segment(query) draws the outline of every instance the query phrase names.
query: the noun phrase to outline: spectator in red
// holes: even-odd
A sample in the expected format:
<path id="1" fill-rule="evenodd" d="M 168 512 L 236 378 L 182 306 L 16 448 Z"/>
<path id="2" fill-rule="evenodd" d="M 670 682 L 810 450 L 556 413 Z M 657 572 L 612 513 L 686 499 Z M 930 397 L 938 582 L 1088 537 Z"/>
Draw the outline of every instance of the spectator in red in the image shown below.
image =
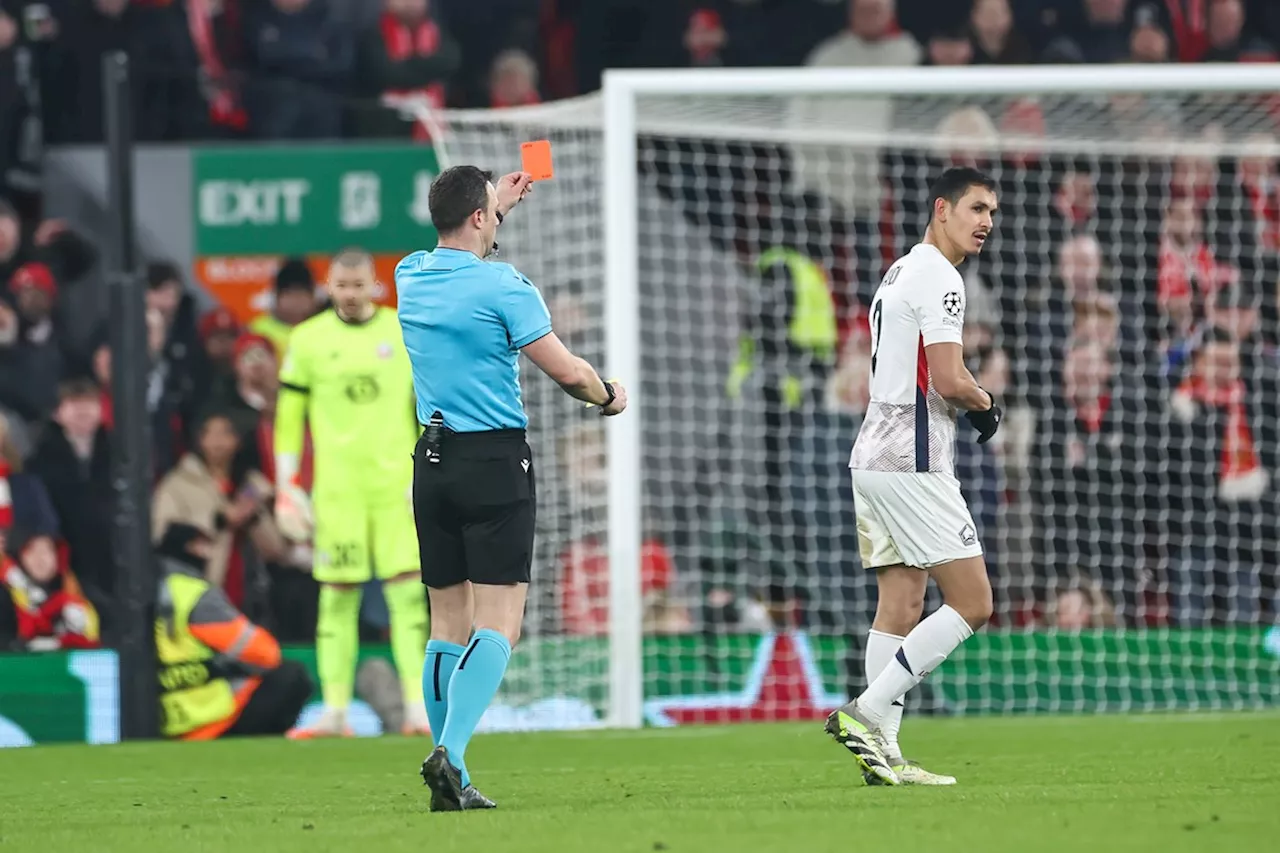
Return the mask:
<path id="1" fill-rule="evenodd" d="M 974 52 L 973 63 L 1005 65 L 1012 64 L 1030 64 L 1035 60 L 1030 43 L 1024 35 L 1016 29 L 1013 14 L 1008 0 L 974 0 L 969 22 Z"/>
<path id="2" fill-rule="evenodd" d="M 199 386 L 204 392 L 201 404 L 205 403 L 211 397 L 224 393 L 227 385 L 234 383 L 234 355 L 236 342 L 244 331 L 236 316 L 228 309 L 220 306 L 205 313 L 198 322 L 198 334 L 201 342 L 202 354 L 199 363 Z"/>
<path id="3" fill-rule="evenodd" d="M 429 0 L 385 0 L 384 10 L 376 25 L 363 34 L 356 48 L 356 79 L 360 98 L 373 102 L 385 95 L 421 98 L 430 109 L 440 110 L 446 106 L 448 80 L 458 69 L 462 59 L 460 47 L 433 16 Z M 396 138 L 410 136 L 422 140 L 427 139 L 427 130 L 420 122 L 396 112 L 371 105 L 355 108 L 352 119 L 359 136 Z"/>
<path id="4" fill-rule="evenodd" d="M 712 8 L 697 8 L 690 15 L 683 39 L 684 47 L 688 54 L 688 62 L 691 67 L 718 67 L 724 65 L 722 53 L 728 40 L 719 12 Z"/>
<path id="5" fill-rule="evenodd" d="M 58 384 L 59 404 L 25 468 L 45 484 L 60 524 L 63 538 L 70 550 L 70 567 L 109 628 L 114 582 L 114 563 L 109 557 L 112 553 L 111 530 L 114 502 L 108 435 L 103 425 L 100 391 L 91 379 L 71 379 Z"/>
<path id="6" fill-rule="evenodd" d="M 16 346 L 14 369 L 20 371 L 24 382 L 30 388 L 37 415 L 42 419 L 51 413 L 57 401 L 56 394 L 57 382 L 64 373 L 67 360 L 63 351 L 63 338 L 58 332 L 54 311 L 58 297 L 58 286 L 49 267 L 41 263 L 28 263 L 16 271 L 8 284 L 20 321 L 19 336 Z"/>
<path id="7" fill-rule="evenodd" d="M 1165 341 L 1183 339 L 1191 333 L 1199 319 L 1203 317 L 1210 301 L 1220 288 L 1237 281 L 1240 272 L 1231 265 L 1219 262 L 1203 236 L 1203 222 L 1201 214 L 1192 198 L 1185 196 L 1173 199 L 1167 206 L 1162 226 L 1158 257 L 1157 303 L 1165 323 Z"/>
<path id="8" fill-rule="evenodd" d="M 263 470 L 263 461 L 274 456 L 271 445 L 262 446 L 261 426 L 263 419 L 272 417 L 279 387 L 278 378 L 279 369 L 274 347 L 267 338 L 246 332 L 237 339 L 233 348 L 233 379 L 211 398 L 210 407 L 226 414 L 232 421 L 241 440 L 242 461 L 254 470 Z"/>
<path id="9" fill-rule="evenodd" d="M 538 88 L 538 72 L 537 65 L 529 55 L 522 50 L 515 49 L 501 52 L 495 59 L 490 73 L 489 84 L 490 106 L 496 108 L 524 106 L 540 103 L 541 99 Z"/>
<path id="10" fill-rule="evenodd" d="M 1254 623 L 1260 616 L 1261 569 L 1275 565 L 1275 539 L 1266 532 L 1273 529 L 1275 516 L 1276 414 L 1275 388 L 1243 374 L 1239 347 L 1228 331 L 1213 328 L 1204 336 L 1192 359 L 1190 368 L 1170 398 L 1171 432 L 1168 442 L 1161 442 L 1168 474 L 1169 527 L 1175 534 L 1171 584 L 1174 616 L 1180 624 L 1227 623 Z"/>
<path id="11" fill-rule="evenodd" d="M 0 587 L 8 601 L 0 600 L 0 610 L 9 611 L 0 616 L 0 626 L 10 615 L 16 624 L 16 639 L 18 647 L 31 651 L 67 649 L 91 649 L 100 647 L 98 617 L 93 606 L 84 595 L 69 568 L 60 562 L 54 540 L 48 535 L 22 536 L 12 536 L 13 543 L 0 548 Z M 12 553 L 5 557 L 5 548 Z M 6 632 L 0 627 L 0 636 Z"/>
<path id="12" fill-rule="evenodd" d="M 1243 0 L 1150 0 L 1138 10 L 1144 14 L 1158 15 L 1162 24 L 1172 35 L 1175 57 L 1178 62 L 1235 62 L 1250 58 L 1275 58 L 1272 46 L 1259 36 L 1245 35 L 1246 32 L 1258 33 L 1263 31 L 1257 24 L 1246 31 L 1246 9 Z"/>
<path id="13" fill-rule="evenodd" d="M 171 524 L 184 524 L 206 531 L 215 531 L 212 553 L 206 566 L 206 579 L 214 586 L 222 587 L 237 608 L 260 606 L 265 602 L 265 563 L 285 558 L 287 548 L 271 514 L 272 485 L 259 471 L 247 468 L 239 461 L 240 437 L 230 416 L 216 411 L 205 416 L 198 427 L 195 449 L 183 457 L 178 466 L 161 481 L 154 494 L 152 507 L 153 535 L 157 543 Z"/>
<path id="14" fill-rule="evenodd" d="M 1095 222 L 1097 214 L 1097 195 L 1094 177 L 1086 172 L 1073 170 L 1064 175 L 1054 196 L 1053 208 L 1062 225 L 1063 234 L 1074 233 L 1090 226 Z"/>
<path id="15" fill-rule="evenodd" d="M 1038 445 L 1031 455 L 1031 478 L 1037 493 L 1042 540 L 1035 551 L 1047 555 L 1052 586 L 1082 569 L 1118 603 L 1127 619 L 1137 615 L 1137 591 L 1146 523 L 1155 520 L 1154 508 L 1149 519 L 1143 513 L 1153 502 L 1158 491 L 1153 484 L 1161 461 L 1152 454 L 1156 444 L 1144 432 L 1144 426 L 1154 422 L 1141 379 L 1130 383 L 1110 353 L 1098 343 L 1078 340 L 1067 350 L 1058 385 L 1051 392 L 1053 403 L 1043 411 L 1036 435 Z"/>
<path id="16" fill-rule="evenodd" d="M 247 131 L 248 120 L 241 95 L 245 61 L 243 21 L 244 0 L 135 0 L 135 4 L 152 8 L 141 71 L 148 103 L 143 105 L 139 134 L 145 140 L 174 140 L 240 137 Z"/>

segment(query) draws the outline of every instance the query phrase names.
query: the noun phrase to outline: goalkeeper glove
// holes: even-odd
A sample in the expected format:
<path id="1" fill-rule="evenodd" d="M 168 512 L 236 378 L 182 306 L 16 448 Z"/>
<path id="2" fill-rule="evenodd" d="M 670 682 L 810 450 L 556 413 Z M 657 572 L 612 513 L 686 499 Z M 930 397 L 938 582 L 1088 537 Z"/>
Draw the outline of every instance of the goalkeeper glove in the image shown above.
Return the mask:
<path id="1" fill-rule="evenodd" d="M 986 410 L 971 410 L 966 412 L 964 417 L 978 433 L 977 444 L 984 444 L 992 438 L 997 432 L 1003 416 L 1002 409 L 994 404 L 994 399 L 991 407 Z"/>
<path id="2" fill-rule="evenodd" d="M 295 542 L 305 542 L 311 539 L 314 522 L 312 507 L 309 497 L 304 489 L 299 485 L 297 457 L 291 457 L 281 454 L 276 457 L 277 483 L 275 506 L 276 521 L 281 533 L 288 539 Z"/>

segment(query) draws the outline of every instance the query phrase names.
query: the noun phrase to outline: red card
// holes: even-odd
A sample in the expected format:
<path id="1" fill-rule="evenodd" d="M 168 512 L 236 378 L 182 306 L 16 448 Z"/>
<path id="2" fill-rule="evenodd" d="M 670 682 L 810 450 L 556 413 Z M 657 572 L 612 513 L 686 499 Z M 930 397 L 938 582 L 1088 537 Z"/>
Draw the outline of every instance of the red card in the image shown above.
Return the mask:
<path id="1" fill-rule="evenodd" d="M 551 179 L 554 174 L 550 143 L 547 139 L 522 143 L 521 148 L 522 170 L 530 175 L 534 181 Z"/>

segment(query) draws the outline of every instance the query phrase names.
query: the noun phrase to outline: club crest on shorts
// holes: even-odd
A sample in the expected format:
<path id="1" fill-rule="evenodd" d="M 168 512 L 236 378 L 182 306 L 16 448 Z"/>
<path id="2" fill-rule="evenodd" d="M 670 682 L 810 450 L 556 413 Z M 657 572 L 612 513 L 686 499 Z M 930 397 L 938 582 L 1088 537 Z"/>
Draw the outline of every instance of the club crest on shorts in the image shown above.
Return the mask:
<path id="1" fill-rule="evenodd" d="M 963 545 L 968 546 L 973 546 L 977 541 L 976 532 L 971 524 L 965 524 L 958 533 Z"/>

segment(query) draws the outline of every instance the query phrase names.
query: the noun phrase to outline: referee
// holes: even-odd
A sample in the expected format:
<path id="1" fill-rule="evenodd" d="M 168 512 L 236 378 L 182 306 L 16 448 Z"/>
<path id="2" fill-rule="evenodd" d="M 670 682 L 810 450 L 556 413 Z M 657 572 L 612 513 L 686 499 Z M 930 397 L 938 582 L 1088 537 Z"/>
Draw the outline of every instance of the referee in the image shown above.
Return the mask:
<path id="1" fill-rule="evenodd" d="M 426 429 L 415 450 L 413 496 L 423 580 L 428 589 L 432 622 L 423 673 L 424 696 L 435 745 L 422 767 L 434 812 L 493 807 L 471 784 L 465 761 L 467 743 L 501 683 L 513 645 L 519 637 L 531 571 L 536 507 L 534 473 L 519 383 L 518 355 L 521 351 L 574 398 L 599 406 L 603 415 L 617 415 L 626 408 L 627 394 L 620 384 L 610 385 L 585 361 L 571 354 L 552 330 L 550 315 L 537 288 L 510 264 L 484 262 L 496 250 L 495 234 L 505 215 L 531 191 L 531 176 L 517 171 L 493 183 L 491 174 L 473 166 L 457 166 L 440 173 L 429 191 L 429 207 L 439 238 L 435 251 L 413 253 L 399 263 L 395 275 L 404 342 L 412 364 L 418 419 Z"/>

